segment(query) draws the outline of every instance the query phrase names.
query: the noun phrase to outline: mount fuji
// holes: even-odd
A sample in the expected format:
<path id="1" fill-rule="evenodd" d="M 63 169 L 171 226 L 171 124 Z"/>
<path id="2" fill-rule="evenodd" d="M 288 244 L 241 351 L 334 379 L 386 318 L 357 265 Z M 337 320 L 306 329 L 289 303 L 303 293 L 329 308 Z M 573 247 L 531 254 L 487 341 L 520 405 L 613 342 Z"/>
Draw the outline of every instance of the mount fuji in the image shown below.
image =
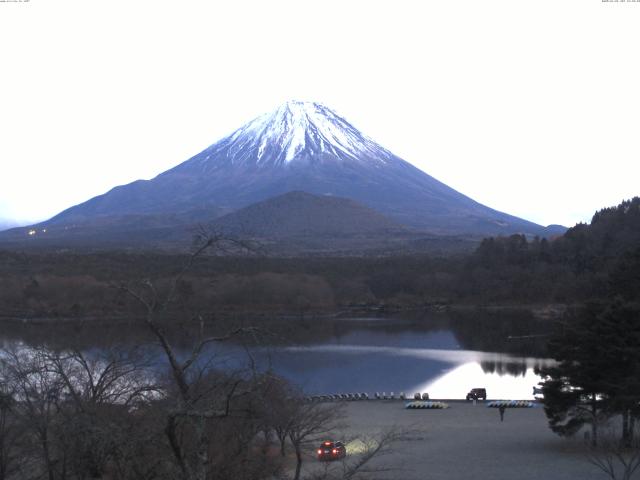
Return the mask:
<path id="1" fill-rule="evenodd" d="M 150 180 L 140 180 L 118 187 L 64 211 L 37 227 L 47 227 L 48 232 L 79 232 L 80 227 L 100 227 L 103 231 L 118 230 L 118 236 L 125 239 L 127 229 L 162 228 L 182 228 L 186 225 L 209 221 L 253 204 L 294 191 L 306 192 L 313 195 L 341 197 L 353 201 L 386 217 L 395 224 L 432 235 L 461 235 L 480 236 L 517 233 L 548 235 L 549 231 L 540 225 L 491 209 L 454 190 L 385 149 L 326 106 L 318 103 L 289 101 L 271 112 L 258 117 L 190 159 Z M 300 216 L 306 214 L 298 208 Z"/>

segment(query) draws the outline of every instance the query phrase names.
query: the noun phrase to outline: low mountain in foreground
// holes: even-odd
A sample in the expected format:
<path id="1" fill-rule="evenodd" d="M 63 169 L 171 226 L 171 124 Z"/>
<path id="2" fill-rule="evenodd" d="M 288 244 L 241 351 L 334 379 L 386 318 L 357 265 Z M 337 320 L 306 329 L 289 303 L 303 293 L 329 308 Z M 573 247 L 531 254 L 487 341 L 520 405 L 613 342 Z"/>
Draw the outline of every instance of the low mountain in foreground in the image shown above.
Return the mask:
<path id="1" fill-rule="evenodd" d="M 379 213 L 352 200 L 330 196 L 320 196 L 298 191 L 293 191 L 246 207 L 215 220 L 212 225 L 215 230 L 241 238 L 255 239 L 267 247 L 269 251 L 279 253 L 324 252 L 345 253 L 390 248 L 406 250 L 410 247 L 410 242 L 420 235 Z"/>
<path id="2" fill-rule="evenodd" d="M 245 235 L 268 238 L 280 238 L 314 236 L 377 236 L 409 233 L 405 227 L 379 213 L 352 200 L 337 197 L 313 195 L 305 192 L 295 191 L 259 202 L 222 217 L 213 222 L 214 228 L 237 235 Z"/>

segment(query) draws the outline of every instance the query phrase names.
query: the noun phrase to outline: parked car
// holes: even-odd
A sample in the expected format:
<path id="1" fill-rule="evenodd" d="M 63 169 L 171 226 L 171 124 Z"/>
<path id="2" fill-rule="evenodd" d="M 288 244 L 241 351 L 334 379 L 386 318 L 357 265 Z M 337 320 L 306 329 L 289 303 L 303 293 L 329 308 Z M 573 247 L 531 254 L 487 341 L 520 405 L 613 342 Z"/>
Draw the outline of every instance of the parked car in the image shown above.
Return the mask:
<path id="1" fill-rule="evenodd" d="M 478 399 L 486 400 L 487 396 L 485 388 L 473 388 L 467 393 L 466 398 L 466 400 L 480 400 Z"/>
<path id="2" fill-rule="evenodd" d="M 324 441 L 320 446 L 317 451 L 318 460 L 336 460 L 344 458 L 346 455 L 346 448 L 343 442 L 337 441 Z"/>

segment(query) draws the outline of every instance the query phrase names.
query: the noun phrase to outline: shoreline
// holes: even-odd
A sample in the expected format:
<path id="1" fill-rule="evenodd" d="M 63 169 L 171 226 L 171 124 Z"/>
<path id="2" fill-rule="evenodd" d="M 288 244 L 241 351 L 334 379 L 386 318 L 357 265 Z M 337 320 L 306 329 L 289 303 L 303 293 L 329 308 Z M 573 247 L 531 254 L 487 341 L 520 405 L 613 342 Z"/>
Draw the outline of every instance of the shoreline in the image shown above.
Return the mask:
<path id="1" fill-rule="evenodd" d="M 303 312 L 259 310 L 254 311 L 242 310 L 226 310 L 215 313 L 215 320 L 222 320 L 226 321 L 250 318 L 261 318 L 274 322 L 290 320 L 328 320 L 345 320 L 380 319 L 393 320 L 398 315 L 406 314 L 411 315 L 421 314 L 426 315 L 444 315 L 457 312 L 470 313 L 476 311 L 486 313 L 516 313 L 529 312 L 537 320 L 555 320 L 572 305 L 564 304 L 527 304 L 513 305 L 501 304 L 491 305 L 469 304 L 439 304 L 415 306 L 377 304 L 373 305 L 369 308 L 353 307 L 347 307 L 335 310 L 320 310 Z M 81 325 L 89 323 L 99 326 L 121 325 L 142 319 L 143 317 L 117 315 L 112 317 L 101 315 L 71 316 L 41 315 L 34 315 L 28 312 L 0 313 L 0 324 L 49 325 L 55 324 L 72 325 Z M 181 321 L 180 325 L 200 325 L 194 321 Z M 205 325 L 213 322 L 205 320 Z"/>

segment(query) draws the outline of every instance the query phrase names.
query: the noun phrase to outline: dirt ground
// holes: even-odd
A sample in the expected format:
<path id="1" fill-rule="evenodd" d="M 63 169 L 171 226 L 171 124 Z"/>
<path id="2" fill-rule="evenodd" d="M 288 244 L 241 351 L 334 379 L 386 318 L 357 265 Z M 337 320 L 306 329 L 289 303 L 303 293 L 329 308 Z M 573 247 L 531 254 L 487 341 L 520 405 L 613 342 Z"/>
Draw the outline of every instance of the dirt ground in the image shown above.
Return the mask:
<path id="1" fill-rule="evenodd" d="M 485 480 L 602 479 L 606 477 L 586 460 L 583 438 L 562 439 L 549 430 L 542 407 L 523 409 L 508 408 L 505 413 L 504 422 L 500 422 L 498 410 L 478 401 L 477 405 L 460 401 L 447 402 L 451 407 L 444 410 L 406 410 L 402 401 L 369 401 L 348 402 L 345 407 L 347 428 L 335 432 L 334 440 L 353 438 L 357 434 L 371 435 L 394 426 L 416 431 L 395 446 L 392 453 L 376 460 L 375 465 L 392 469 L 366 477 L 378 479 Z M 309 458 L 305 463 L 303 471 L 309 474 L 323 467 L 315 458 Z M 352 451 L 348 457 L 352 462 L 357 454 Z M 342 468 L 337 463 L 330 468 Z"/>

